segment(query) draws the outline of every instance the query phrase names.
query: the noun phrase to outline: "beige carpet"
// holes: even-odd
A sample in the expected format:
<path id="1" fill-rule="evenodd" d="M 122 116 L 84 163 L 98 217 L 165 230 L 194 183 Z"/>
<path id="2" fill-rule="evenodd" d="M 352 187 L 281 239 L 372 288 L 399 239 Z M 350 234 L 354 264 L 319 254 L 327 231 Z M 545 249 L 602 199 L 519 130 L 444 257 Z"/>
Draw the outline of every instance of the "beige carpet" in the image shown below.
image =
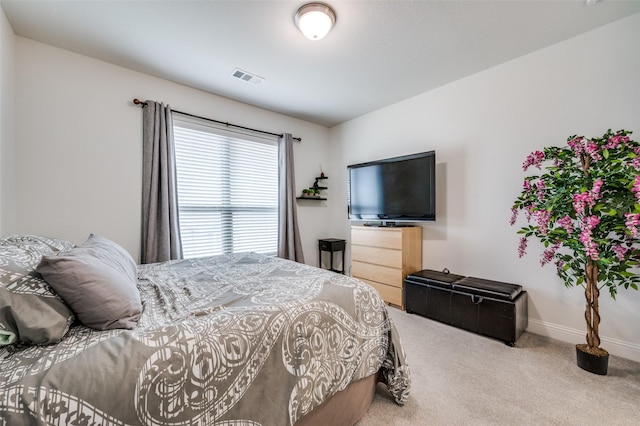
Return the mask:
<path id="1" fill-rule="evenodd" d="M 400 334 L 411 370 L 412 384 L 410 399 L 403 407 L 396 405 L 381 384 L 370 408 L 357 426 L 425 425 L 640 425 L 640 363 L 610 355 L 608 375 L 601 376 L 586 372 L 576 366 L 574 345 L 525 332 L 513 348 L 499 341 L 471 333 L 393 308 L 388 308 Z"/>

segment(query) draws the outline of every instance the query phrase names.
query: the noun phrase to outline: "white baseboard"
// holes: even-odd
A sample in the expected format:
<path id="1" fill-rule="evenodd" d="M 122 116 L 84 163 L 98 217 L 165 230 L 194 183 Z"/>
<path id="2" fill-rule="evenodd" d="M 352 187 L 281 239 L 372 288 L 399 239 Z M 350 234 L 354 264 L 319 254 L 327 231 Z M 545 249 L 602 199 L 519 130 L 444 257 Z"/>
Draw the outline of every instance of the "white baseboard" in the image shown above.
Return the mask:
<path id="1" fill-rule="evenodd" d="M 582 343 L 585 341 L 585 331 L 571 328 L 547 322 L 529 318 L 528 323 L 527 331 L 532 333 L 575 344 Z M 616 339 L 601 336 L 601 347 L 605 348 L 610 354 L 635 361 L 640 362 L 640 344 L 633 343 Z"/>

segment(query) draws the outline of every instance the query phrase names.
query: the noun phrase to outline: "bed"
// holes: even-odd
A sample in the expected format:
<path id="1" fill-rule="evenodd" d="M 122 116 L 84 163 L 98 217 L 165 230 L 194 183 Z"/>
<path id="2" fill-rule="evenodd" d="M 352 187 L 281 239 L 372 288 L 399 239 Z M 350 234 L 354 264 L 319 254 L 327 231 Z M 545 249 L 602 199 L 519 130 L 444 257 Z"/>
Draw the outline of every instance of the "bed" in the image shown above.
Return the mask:
<path id="1" fill-rule="evenodd" d="M 259 425 L 354 424 L 369 406 L 377 382 L 382 381 L 397 404 L 404 405 L 409 395 L 410 377 L 400 340 L 381 298 L 373 288 L 353 278 L 314 267 L 255 253 L 235 254 L 135 266 L 135 294 L 119 293 L 121 289 L 105 290 L 111 281 L 103 282 L 99 295 L 87 311 L 87 300 L 72 300 L 91 291 L 66 276 L 61 287 L 43 266 L 46 258 L 58 261 L 74 250 L 90 249 L 61 240 L 36 236 L 13 236 L 0 241 L 0 425 Z M 125 251 L 104 238 L 109 248 L 97 263 L 125 256 L 109 273 L 132 270 Z M 122 311 L 116 321 L 100 319 L 97 328 L 85 326 L 86 317 L 115 302 Z M 119 306 L 131 296 L 132 305 Z"/>

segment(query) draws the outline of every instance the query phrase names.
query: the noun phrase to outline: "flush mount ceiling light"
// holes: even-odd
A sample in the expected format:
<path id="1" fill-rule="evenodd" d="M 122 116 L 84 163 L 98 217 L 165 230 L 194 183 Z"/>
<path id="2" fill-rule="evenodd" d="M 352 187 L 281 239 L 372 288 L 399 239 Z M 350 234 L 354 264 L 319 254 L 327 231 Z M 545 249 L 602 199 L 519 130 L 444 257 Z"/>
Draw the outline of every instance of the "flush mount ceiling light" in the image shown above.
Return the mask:
<path id="1" fill-rule="evenodd" d="M 326 36 L 336 22 L 336 15 L 331 7 L 323 3 L 309 3 L 299 8 L 295 16 L 295 24 L 306 37 L 312 40 L 319 40 Z"/>

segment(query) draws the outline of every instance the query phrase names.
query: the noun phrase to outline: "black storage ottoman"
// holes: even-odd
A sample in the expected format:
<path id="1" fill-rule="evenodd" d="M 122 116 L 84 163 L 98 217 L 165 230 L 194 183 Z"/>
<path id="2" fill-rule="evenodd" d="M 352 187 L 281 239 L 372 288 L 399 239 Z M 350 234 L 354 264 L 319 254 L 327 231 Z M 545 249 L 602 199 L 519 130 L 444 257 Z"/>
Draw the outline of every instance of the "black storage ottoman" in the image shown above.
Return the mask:
<path id="1" fill-rule="evenodd" d="M 450 273 L 446 270 L 442 272 L 431 270 L 424 270 L 408 275 L 404 281 L 405 293 L 405 310 L 409 313 L 414 313 L 446 323 L 451 324 L 451 298 L 452 284 L 464 278 L 463 276 Z"/>
<path id="2" fill-rule="evenodd" d="M 526 330 L 528 323 L 527 293 L 518 285 L 428 270 L 424 270 L 410 275 L 405 280 L 405 305 L 407 312 L 414 313 L 452 325 L 457 327 L 504 341 L 508 345 L 513 346 L 522 333 Z"/>
<path id="3" fill-rule="evenodd" d="M 452 287 L 452 297 L 451 301 L 452 317 L 451 324 L 477 333 L 505 341 L 508 345 L 513 346 L 522 333 L 526 330 L 528 323 L 528 305 L 527 294 L 520 285 L 506 283 L 471 277 L 467 277 L 455 282 Z"/>

